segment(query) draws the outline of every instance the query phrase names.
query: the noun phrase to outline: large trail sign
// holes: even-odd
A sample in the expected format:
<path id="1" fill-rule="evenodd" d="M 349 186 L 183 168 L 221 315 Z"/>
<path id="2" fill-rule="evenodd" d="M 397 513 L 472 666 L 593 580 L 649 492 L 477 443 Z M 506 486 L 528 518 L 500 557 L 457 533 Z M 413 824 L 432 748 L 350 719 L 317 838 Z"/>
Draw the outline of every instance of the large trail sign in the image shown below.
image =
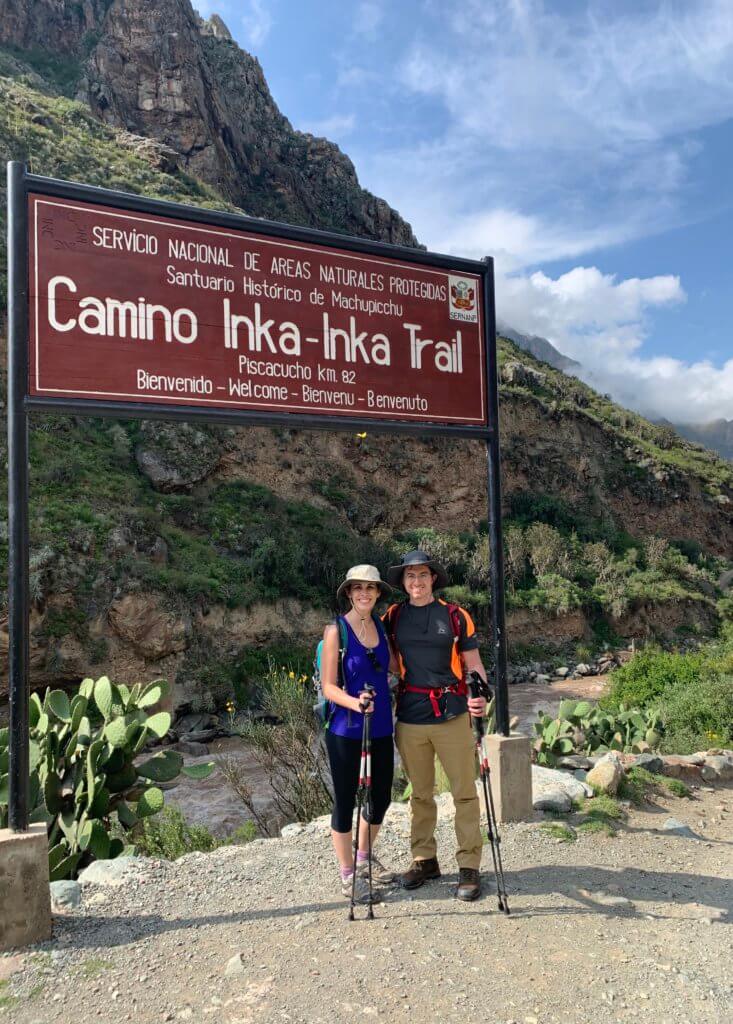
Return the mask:
<path id="1" fill-rule="evenodd" d="M 486 441 L 491 571 L 491 603 L 498 730 L 508 736 L 495 314 L 492 260 L 474 261 L 177 204 L 27 174 L 23 164 L 8 163 L 8 445 L 10 776 L 9 826 L 16 831 L 28 830 L 29 599 L 28 578 L 28 415 L 34 411 L 72 412 L 82 415 L 387 432 L 477 438 Z"/>
<path id="2" fill-rule="evenodd" d="M 375 255 L 191 222 L 33 194 L 29 195 L 31 316 L 30 395 L 167 404 L 486 426 L 487 412 L 482 276 Z"/>

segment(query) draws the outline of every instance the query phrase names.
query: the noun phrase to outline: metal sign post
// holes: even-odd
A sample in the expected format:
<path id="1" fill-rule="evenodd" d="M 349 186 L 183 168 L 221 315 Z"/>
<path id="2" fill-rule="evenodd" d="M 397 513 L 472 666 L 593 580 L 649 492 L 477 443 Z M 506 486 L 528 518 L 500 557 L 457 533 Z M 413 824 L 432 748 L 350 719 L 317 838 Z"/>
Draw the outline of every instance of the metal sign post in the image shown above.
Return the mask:
<path id="1" fill-rule="evenodd" d="M 498 730 L 508 736 L 493 261 L 480 262 L 156 200 L 27 174 L 22 163 L 8 164 L 9 356 L 10 705 L 11 713 L 10 828 L 28 828 L 28 414 L 36 409 L 83 415 L 373 432 L 482 439 L 487 443 L 492 615 Z"/>
<path id="2" fill-rule="evenodd" d="M 11 831 L 27 831 L 29 822 L 29 626 L 28 443 L 28 418 L 25 406 L 28 384 L 28 244 L 25 166 L 17 162 L 10 162 L 7 169 L 8 233 L 8 385 L 7 408 L 8 450 L 8 583 L 9 639 L 8 684 L 10 708 L 9 785 L 9 808 L 8 823 Z"/>

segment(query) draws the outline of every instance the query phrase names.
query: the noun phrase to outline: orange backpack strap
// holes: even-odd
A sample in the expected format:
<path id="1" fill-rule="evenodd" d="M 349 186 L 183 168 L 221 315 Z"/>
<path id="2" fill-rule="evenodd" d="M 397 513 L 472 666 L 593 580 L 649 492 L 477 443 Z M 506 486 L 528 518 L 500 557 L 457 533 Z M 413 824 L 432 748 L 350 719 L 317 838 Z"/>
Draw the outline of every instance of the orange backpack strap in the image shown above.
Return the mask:
<path id="1" fill-rule="evenodd" d="M 453 648 L 451 658 L 451 669 L 456 678 L 460 680 L 458 687 L 458 694 L 467 695 L 466 668 L 461 653 L 458 648 L 463 631 L 463 624 L 465 624 L 465 631 L 467 639 L 475 634 L 475 627 L 472 619 L 468 612 L 459 605 L 447 602 L 439 598 L 440 603 L 446 606 L 454 637 Z"/>
<path id="2" fill-rule="evenodd" d="M 398 699 L 400 693 L 404 687 L 404 679 L 406 670 L 403 659 L 397 644 L 396 635 L 397 623 L 403 607 L 403 603 L 395 603 L 389 606 L 382 619 L 391 647 L 397 658 L 399 670 L 400 686 L 398 689 Z"/>

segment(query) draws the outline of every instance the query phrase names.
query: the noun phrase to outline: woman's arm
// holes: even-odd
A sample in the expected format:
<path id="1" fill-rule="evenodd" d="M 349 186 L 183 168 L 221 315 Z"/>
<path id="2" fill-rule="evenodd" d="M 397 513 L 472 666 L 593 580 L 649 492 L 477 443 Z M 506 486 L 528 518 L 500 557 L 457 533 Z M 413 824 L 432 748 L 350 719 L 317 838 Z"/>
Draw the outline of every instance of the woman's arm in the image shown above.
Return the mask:
<path id="1" fill-rule="evenodd" d="M 324 631 L 324 641 L 321 658 L 321 687 L 324 697 L 333 703 L 355 712 L 363 712 L 361 699 L 348 694 L 338 683 L 339 633 L 339 627 L 334 624 L 328 624 Z"/>

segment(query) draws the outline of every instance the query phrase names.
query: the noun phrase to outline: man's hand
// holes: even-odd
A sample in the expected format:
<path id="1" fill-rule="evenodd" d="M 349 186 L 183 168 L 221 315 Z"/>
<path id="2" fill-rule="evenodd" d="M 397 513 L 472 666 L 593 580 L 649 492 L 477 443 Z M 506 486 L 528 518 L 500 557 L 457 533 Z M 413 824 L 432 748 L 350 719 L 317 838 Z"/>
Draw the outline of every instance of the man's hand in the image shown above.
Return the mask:
<path id="1" fill-rule="evenodd" d="M 487 704 L 485 698 L 481 696 L 468 698 L 468 708 L 471 715 L 475 717 L 482 717 L 485 712 Z"/>

